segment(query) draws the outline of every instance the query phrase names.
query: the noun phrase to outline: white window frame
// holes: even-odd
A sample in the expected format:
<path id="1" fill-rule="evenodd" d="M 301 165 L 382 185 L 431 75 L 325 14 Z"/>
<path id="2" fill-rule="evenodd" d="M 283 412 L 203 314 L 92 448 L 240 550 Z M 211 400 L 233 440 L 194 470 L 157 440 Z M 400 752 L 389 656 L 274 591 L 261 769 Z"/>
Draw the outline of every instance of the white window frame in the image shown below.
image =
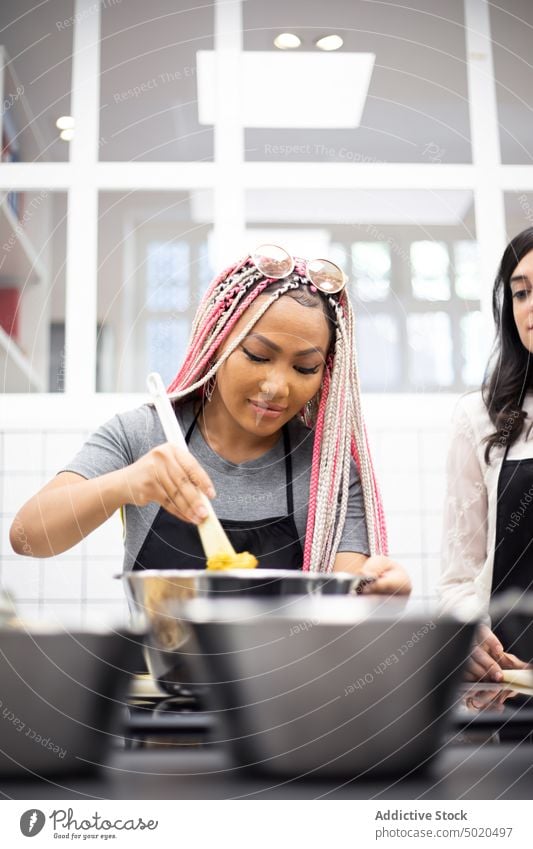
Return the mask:
<path id="1" fill-rule="evenodd" d="M 91 0 L 75 0 L 72 72 L 72 114 L 76 123 L 76 135 L 70 146 L 70 162 L 60 163 L 0 163 L 0 186 L 4 189 L 68 191 L 66 310 L 65 398 L 95 396 L 96 369 L 98 196 L 101 191 L 173 191 L 208 188 L 214 191 L 214 233 L 216 268 L 242 251 L 242 238 L 245 231 L 245 191 L 252 188 L 361 189 L 467 189 L 473 191 L 482 280 L 491 280 L 506 241 L 504 191 L 533 191 L 533 166 L 501 164 L 488 0 L 465 0 L 465 29 L 472 155 L 472 164 L 244 162 L 244 129 L 239 120 L 238 95 L 239 61 L 242 48 L 242 3 L 215 0 L 216 99 L 215 152 L 214 162 L 174 162 L 171 169 L 166 162 L 100 162 L 98 158 L 100 61 L 100 7 Z M 493 333 L 489 287 L 485 287 L 481 310 L 489 333 Z"/>

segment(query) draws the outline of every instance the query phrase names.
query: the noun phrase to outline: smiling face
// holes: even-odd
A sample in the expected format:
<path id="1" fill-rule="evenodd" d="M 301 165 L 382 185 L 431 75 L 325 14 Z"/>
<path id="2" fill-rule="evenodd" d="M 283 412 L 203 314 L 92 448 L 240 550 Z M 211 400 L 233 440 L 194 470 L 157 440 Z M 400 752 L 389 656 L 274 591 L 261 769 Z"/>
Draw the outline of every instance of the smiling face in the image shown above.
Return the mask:
<path id="1" fill-rule="evenodd" d="M 533 353 L 533 251 L 529 251 L 520 261 L 511 275 L 510 283 L 512 298 L 514 320 L 522 343 L 529 352 Z"/>
<path id="2" fill-rule="evenodd" d="M 295 416 L 320 388 L 330 339 L 328 322 L 322 309 L 303 306 L 289 296 L 283 296 L 271 306 L 218 371 L 215 391 L 211 403 L 219 412 L 223 412 L 244 431 L 254 435 L 268 437 L 278 432 L 283 425 Z M 264 305 L 265 297 L 261 295 L 238 322 L 222 348 L 221 353 L 239 336 L 253 314 Z"/>

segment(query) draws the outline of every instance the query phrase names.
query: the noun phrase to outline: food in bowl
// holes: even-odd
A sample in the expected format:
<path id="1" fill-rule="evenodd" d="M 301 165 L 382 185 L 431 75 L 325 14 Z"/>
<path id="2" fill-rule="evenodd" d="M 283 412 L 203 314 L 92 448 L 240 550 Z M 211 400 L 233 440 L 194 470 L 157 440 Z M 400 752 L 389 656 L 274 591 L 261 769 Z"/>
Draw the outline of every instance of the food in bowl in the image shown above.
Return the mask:
<path id="1" fill-rule="evenodd" d="M 258 561 L 253 554 L 246 552 L 232 554 L 224 553 L 220 553 L 207 558 L 207 570 L 214 571 L 223 571 L 229 569 L 250 569 L 258 567 Z"/>

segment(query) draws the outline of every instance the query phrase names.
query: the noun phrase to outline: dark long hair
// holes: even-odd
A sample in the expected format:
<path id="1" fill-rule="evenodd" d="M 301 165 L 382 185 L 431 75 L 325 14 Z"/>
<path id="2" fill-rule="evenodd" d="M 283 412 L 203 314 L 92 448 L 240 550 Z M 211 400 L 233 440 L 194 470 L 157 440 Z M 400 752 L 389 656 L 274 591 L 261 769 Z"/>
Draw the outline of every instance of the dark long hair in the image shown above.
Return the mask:
<path id="1" fill-rule="evenodd" d="M 521 341 L 513 315 L 513 304 L 510 280 L 514 271 L 521 259 L 533 249 L 533 226 L 514 237 L 505 249 L 493 288 L 492 307 L 496 330 L 495 341 L 482 386 L 482 396 L 495 430 L 486 440 L 485 460 L 489 465 L 491 449 L 497 446 L 506 447 L 514 444 L 522 432 L 526 415 L 522 408 L 523 398 L 528 388 L 532 386 L 533 370 L 532 356 Z"/>

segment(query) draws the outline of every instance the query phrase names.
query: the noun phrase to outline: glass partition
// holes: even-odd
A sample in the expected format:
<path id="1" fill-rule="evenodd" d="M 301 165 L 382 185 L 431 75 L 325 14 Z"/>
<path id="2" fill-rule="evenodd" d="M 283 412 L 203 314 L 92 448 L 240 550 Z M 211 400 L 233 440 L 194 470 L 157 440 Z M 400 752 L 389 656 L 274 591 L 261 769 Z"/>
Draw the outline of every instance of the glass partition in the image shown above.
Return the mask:
<path id="1" fill-rule="evenodd" d="M 65 366 L 64 342 L 65 301 L 66 212 L 66 194 L 62 192 L 12 190 L 0 192 L 0 384 L 1 392 L 62 392 L 64 388 Z"/>
<path id="2" fill-rule="evenodd" d="M 59 119 L 70 117 L 73 37 L 74 25 L 74 0 L 55 0 L 52 7 L 49 3 L 35 3 L 30 0 L 1 0 L 0 13 L 0 131 L 3 162 L 67 161 L 69 157 L 68 138 L 61 138 L 61 130 L 56 123 Z"/>
<path id="3" fill-rule="evenodd" d="M 186 192 L 163 192 L 101 193 L 99 210 L 98 338 L 97 391 L 145 392 L 147 373 L 158 370 L 167 384 L 171 381 L 184 357 L 193 317 L 202 294 L 211 281 L 210 236 L 212 228 L 203 213 L 212 193 L 192 190 Z"/>
<path id="4" fill-rule="evenodd" d="M 531 42 L 533 27 L 533 5 L 527 0 L 509 0 L 503 4 L 489 4 L 491 26 L 494 67 L 498 108 L 501 159 L 504 164 L 531 164 L 533 160 L 533 137 L 531 121 L 531 115 L 533 108 L 533 70 L 531 64 Z"/>
<path id="5" fill-rule="evenodd" d="M 248 60 L 243 72 L 245 81 L 242 107 L 246 153 L 248 161 L 302 161 L 354 163 L 395 162 L 459 163 L 471 161 L 466 54 L 463 0 L 449 0 L 445 9 L 435 0 L 405 4 L 333 1 L 327 3 L 327 14 L 322 3 L 300 5 L 293 0 L 275 0 L 266 4 L 260 0 L 248 0 L 244 5 L 244 51 L 262 53 L 259 61 Z M 296 50 L 278 50 L 273 41 L 282 32 L 294 33 L 302 42 Z M 326 33 L 334 33 L 342 38 L 342 46 L 334 52 L 323 52 L 315 43 Z M 261 86 L 265 77 L 269 86 Z"/>
<path id="6" fill-rule="evenodd" d="M 171 0 L 158 0 L 149 4 L 130 0 L 126 3 L 102 3 L 100 157 L 101 161 L 208 161 L 213 159 L 213 126 L 199 124 L 197 81 L 197 51 L 213 49 L 214 4 L 177 4 Z"/>
<path id="7" fill-rule="evenodd" d="M 355 310 L 361 384 L 366 391 L 460 391 L 480 384 L 488 348 L 481 320 L 481 291 L 471 193 L 338 190 L 272 190 L 247 192 L 248 244 L 250 248 L 262 241 L 269 241 L 284 245 L 295 254 L 328 256 L 344 268 L 349 277 L 349 293 Z"/>

